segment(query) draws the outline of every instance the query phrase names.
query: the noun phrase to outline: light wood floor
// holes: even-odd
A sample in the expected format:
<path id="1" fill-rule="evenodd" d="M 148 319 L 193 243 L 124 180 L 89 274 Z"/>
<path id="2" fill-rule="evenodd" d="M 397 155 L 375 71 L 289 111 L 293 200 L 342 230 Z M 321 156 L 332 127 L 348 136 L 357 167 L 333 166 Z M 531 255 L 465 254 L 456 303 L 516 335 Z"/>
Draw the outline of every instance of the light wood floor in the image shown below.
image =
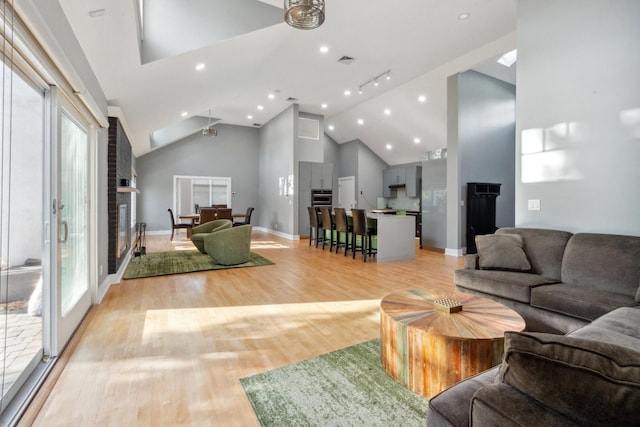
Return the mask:
<path id="1" fill-rule="evenodd" d="M 51 376 L 28 410 L 20 425 L 55 426 L 258 426 L 258 422 L 239 382 L 240 378 L 289 364 L 371 339 L 379 336 L 379 301 L 385 294 L 401 289 L 430 288 L 453 289 L 453 271 L 463 265 L 462 259 L 427 250 L 418 250 L 417 260 L 380 264 L 356 260 L 308 246 L 308 240 L 292 241 L 255 231 L 251 249 L 275 262 L 272 266 L 223 270 L 124 281 L 111 287 L 101 304 L 93 307 L 62 357 L 67 363 Z M 172 244 L 167 236 L 147 237 L 147 251 L 192 249 L 191 243 L 181 234 Z"/>

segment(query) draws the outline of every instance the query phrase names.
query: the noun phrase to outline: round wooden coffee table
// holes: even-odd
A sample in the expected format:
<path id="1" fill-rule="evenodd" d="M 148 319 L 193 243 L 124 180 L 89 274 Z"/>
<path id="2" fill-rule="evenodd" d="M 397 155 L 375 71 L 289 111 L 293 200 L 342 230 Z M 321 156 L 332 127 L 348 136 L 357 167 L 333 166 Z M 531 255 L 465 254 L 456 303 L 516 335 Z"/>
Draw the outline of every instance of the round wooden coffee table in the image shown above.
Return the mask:
<path id="1" fill-rule="evenodd" d="M 442 292 L 423 290 L 408 290 L 386 295 L 380 303 L 381 321 L 381 357 L 383 366 L 390 376 L 413 392 L 429 397 L 462 380 L 492 367 L 501 362 L 505 331 L 522 331 L 526 324 L 518 313 L 499 303 L 483 297 L 457 292 Z"/>

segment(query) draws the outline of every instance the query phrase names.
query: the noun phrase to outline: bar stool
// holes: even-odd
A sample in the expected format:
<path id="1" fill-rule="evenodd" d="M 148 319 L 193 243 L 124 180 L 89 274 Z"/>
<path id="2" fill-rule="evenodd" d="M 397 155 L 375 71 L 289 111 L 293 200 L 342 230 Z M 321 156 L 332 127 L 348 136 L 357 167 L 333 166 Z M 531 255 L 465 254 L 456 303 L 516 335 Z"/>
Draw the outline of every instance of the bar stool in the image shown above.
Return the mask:
<path id="1" fill-rule="evenodd" d="M 331 208 L 327 207 L 320 208 L 322 222 L 322 226 L 324 234 L 324 238 L 322 244 L 323 251 L 326 243 L 327 243 L 327 239 L 330 247 L 330 253 L 333 249 L 333 245 L 337 243 L 335 230 L 335 224 L 333 218 L 331 214 Z M 327 238 L 326 233 L 329 230 L 329 237 Z"/>
<path id="2" fill-rule="evenodd" d="M 309 230 L 310 235 L 309 244 L 310 247 L 313 241 L 315 241 L 315 247 L 318 248 L 318 243 L 324 239 L 323 233 L 321 234 L 320 230 L 323 228 L 319 226 L 318 215 L 318 210 L 314 207 L 310 206 L 308 207 L 309 217 L 309 221 L 310 225 Z M 315 231 L 315 236 L 313 235 Z"/>
<path id="3" fill-rule="evenodd" d="M 339 253 L 339 248 L 343 245 L 345 249 L 344 252 L 344 256 L 347 256 L 347 251 L 351 248 L 350 242 L 352 227 L 348 223 L 346 212 L 345 208 L 334 208 L 335 217 L 336 241 L 336 254 Z M 344 239 L 345 240 L 341 241 L 341 233 L 345 234 L 344 235 Z"/>
<path id="4" fill-rule="evenodd" d="M 368 247 L 371 243 L 368 233 L 369 229 L 366 216 L 364 209 L 351 209 L 353 221 L 352 240 L 352 248 L 353 258 L 354 260 L 357 252 L 363 252 L 364 262 L 366 262 L 369 251 Z M 360 245 L 356 244 L 360 236 Z"/>

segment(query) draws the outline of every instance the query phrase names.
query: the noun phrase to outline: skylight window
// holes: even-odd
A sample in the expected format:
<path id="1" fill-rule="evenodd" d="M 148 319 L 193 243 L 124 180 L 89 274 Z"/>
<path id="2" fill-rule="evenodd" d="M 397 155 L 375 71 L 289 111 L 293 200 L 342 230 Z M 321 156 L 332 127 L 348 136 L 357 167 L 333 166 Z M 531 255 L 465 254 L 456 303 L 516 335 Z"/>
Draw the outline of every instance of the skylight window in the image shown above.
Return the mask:
<path id="1" fill-rule="evenodd" d="M 507 67 L 510 67 L 516 62 L 517 58 L 517 50 L 515 49 L 511 51 L 506 53 L 500 57 L 497 61 L 498 63 Z"/>

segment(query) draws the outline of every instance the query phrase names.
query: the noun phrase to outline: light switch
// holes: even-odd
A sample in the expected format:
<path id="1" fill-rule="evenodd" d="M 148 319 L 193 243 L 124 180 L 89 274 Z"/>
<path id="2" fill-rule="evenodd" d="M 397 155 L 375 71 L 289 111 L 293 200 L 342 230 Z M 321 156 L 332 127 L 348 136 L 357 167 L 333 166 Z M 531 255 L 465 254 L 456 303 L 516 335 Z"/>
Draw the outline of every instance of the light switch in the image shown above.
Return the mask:
<path id="1" fill-rule="evenodd" d="M 530 199 L 532 200 L 528 200 L 528 210 L 532 211 L 533 210 L 539 211 L 540 209 L 540 200 L 538 199 Z"/>

